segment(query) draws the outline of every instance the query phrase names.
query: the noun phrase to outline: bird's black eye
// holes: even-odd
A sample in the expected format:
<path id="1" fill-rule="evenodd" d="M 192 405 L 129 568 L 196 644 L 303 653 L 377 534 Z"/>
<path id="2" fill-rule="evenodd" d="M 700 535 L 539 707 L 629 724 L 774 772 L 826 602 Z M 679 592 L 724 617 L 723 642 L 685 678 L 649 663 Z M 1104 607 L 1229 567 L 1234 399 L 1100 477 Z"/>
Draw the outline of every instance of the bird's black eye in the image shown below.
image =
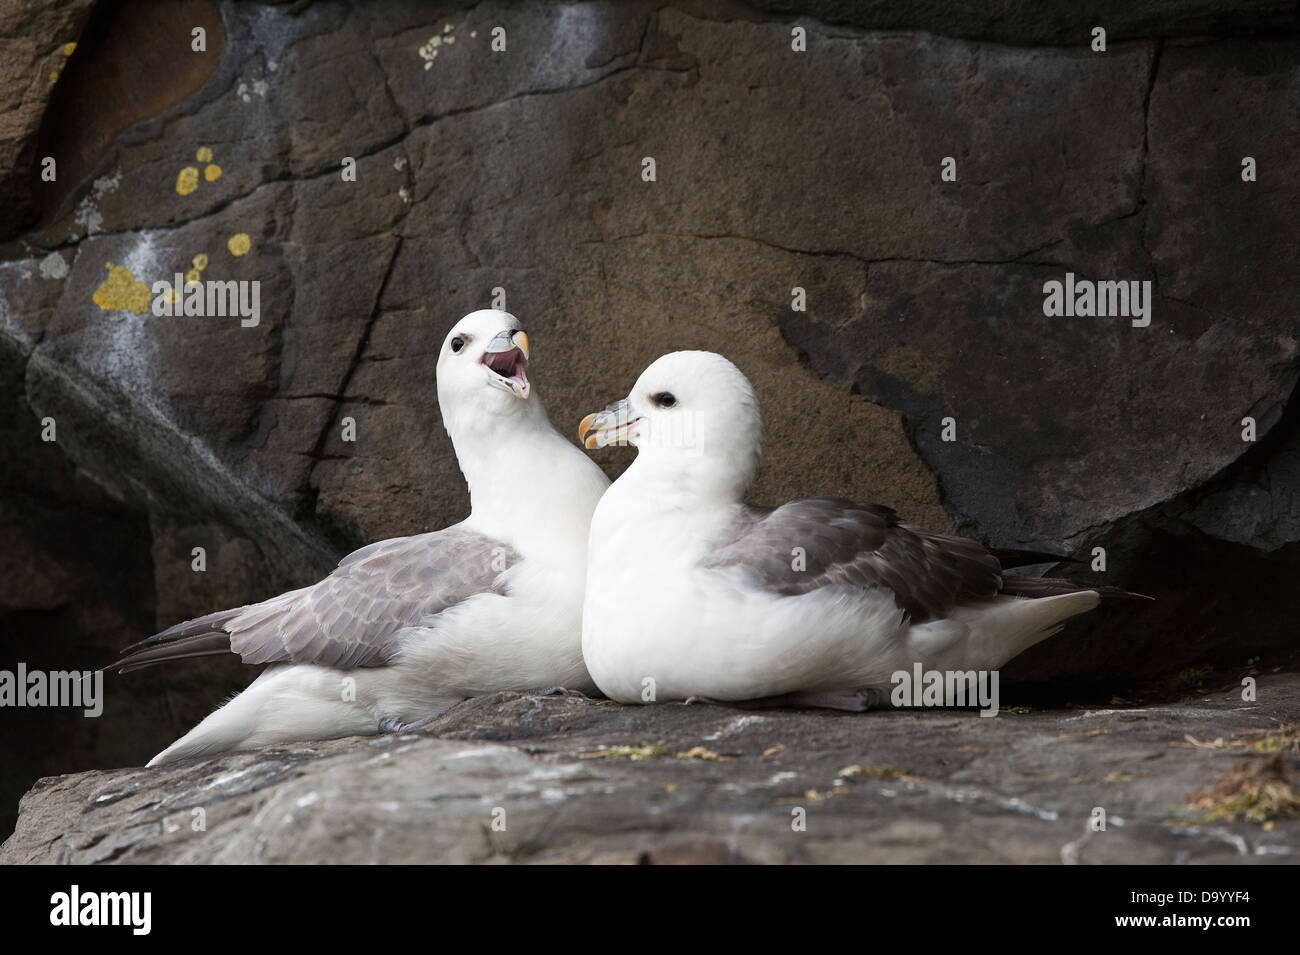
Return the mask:
<path id="1" fill-rule="evenodd" d="M 652 396 L 651 399 L 654 404 L 660 407 L 666 408 L 670 408 L 676 405 L 677 400 L 673 394 L 669 392 L 662 392 Z"/>
<path id="2" fill-rule="evenodd" d="M 465 340 L 460 337 L 452 338 L 451 347 L 453 352 L 459 352 L 465 346 Z"/>

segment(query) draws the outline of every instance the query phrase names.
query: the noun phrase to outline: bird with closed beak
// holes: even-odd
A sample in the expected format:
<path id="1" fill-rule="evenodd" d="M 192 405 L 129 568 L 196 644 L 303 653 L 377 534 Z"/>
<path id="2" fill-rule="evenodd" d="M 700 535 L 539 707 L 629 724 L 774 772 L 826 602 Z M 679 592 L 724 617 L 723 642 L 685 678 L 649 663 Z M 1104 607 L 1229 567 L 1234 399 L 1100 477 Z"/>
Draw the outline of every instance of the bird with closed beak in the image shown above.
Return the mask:
<path id="1" fill-rule="evenodd" d="M 627 703 L 700 699 L 730 702 L 754 701 L 858 710 L 882 703 L 898 670 L 994 670 L 1108 596 L 1134 596 L 1112 588 L 1004 573 L 1000 559 L 975 540 L 927 532 L 903 522 L 887 507 L 829 498 L 800 499 L 775 508 L 750 506 L 743 501 L 760 463 L 763 424 L 757 397 L 745 376 L 726 358 L 709 352 L 683 350 L 660 357 L 643 372 L 628 397 L 581 421 L 580 438 L 588 449 L 631 444 L 638 456 L 602 497 L 592 519 L 582 640 L 584 660 L 598 688 L 614 700 Z"/>

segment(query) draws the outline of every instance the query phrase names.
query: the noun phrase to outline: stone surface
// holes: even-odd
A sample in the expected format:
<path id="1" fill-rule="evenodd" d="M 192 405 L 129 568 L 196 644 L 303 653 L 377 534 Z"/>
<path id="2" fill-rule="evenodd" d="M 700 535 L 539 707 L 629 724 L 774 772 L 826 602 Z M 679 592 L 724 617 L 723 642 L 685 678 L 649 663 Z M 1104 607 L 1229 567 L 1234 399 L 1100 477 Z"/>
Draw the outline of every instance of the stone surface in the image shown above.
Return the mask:
<path id="1" fill-rule="evenodd" d="M 38 135 L 47 107 L 70 58 L 68 44 L 76 44 L 90 9 L 92 0 L 43 0 L 39 2 L 6 1 L 0 4 L 0 210 L 0 240 L 32 221 L 39 207 L 38 191 L 31 186 L 39 172 Z"/>
<path id="2" fill-rule="evenodd" d="M 808 17 L 875 30 L 920 30 L 944 35 L 1017 44 L 1079 45 L 1090 40 L 1094 27 L 1104 26 L 1109 40 L 1241 32 L 1262 29 L 1295 30 L 1300 24 L 1296 8 L 1285 0 L 1249 0 L 1227 3 L 1215 0 L 1107 0 L 1082 6 L 1066 2 L 1046 4 L 1032 0 L 975 0 L 957 5 L 937 0 L 752 0 L 753 7 L 801 20 Z"/>
<path id="3" fill-rule="evenodd" d="M 1296 450 L 1300 442 L 1297 252 L 1300 52 L 1295 6 L 1274 0 L 1112 3 L 1099 8 L 1010 4 L 680 3 L 483 4 L 437 8 L 418 2 L 250 4 L 187 1 L 0 6 L 0 390 L 0 488 L 0 646 L 36 665 L 103 665 L 121 646 L 190 615 L 257 600 L 316 579 L 354 545 L 436 528 L 462 517 L 468 500 L 439 420 L 433 380 L 437 348 L 449 324 L 502 289 L 534 341 L 536 387 L 561 431 L 625 392 L 650 359 L 678 347 L 724 351 L 754 380 L 769 424 L 757 504 L 822 493 L 889 503 L 918 525 L 972 534 L 993 545 L 1108 557 L 1099 579 L 1157 596 L 1155 605 L 1104 607 L 1012 663 L 1007 678 L 1115 693 L 1203 666 L 1295 665 L 1294 607 L 1285 599 L 1300 569 Z M 248 677 L 239 666 L 210 663 L 110 680 L 110 714 L 74 730 L 51 713 L 0 714 L 23 730 L 5 734 L 9 801 L 39 773 L 147 758 Z M 94 304 L 112 263 L 146 284 L 187 271 L 202 254 L 206 279 L 260 281 L 261 320 L 161 318 Z M 1083 278 L 1151 280 L 1153 321 L 1044 317 L 1042 284 L 1071 270 Z M 38 154 L 58 159 L 59 181 L 34 188 Z M 1109 28 L 1104 56 L 1087 46 L 1094 19 Z M 614 448 L 597 456 L 613 477 L 631 458 Z M 86 739 L 64 750 L 38 746 L 52 732 Z M 790 52 L 792 22 L 808 30 L 809 53 Z M 505 25 L 509 52 L 490 52 L 491 29 Z M 205 26 L 207 51 L 189 49 L 190 24 Z M 1259 181 L 1241 182 L 1241 157 L 1258 161 Z M 44 417 L 58 421 L 57 443 L 39 441 Z M 193 547 L 207 549 L 208 571 L 189 570 Z M 341 418 L 357 420 L 358 441 L 341 441 Z M 791 310 L 792 288 L 806 289 L 808 311 Z M 1241 440 L 1243 417 L 1256 419 L 1258 441 Z M 957 160 L 957 181 L 939 179 L 946 156 Z M 641 181 L 643 158 L 655 158 L 656 182 Z M 249 236 L 249 254 L 229 251 L 235 234 Z M 942 441 L 943 418 L 955 420 L 957 441 Z M 341 180 L 343 160 L 356 160 L 356 182 Z"/>
<path id="4" fill-rule="evenodd" d="M 968 711 L 850 714 L 781 711 L 745 712 L 714 706 L 632 706 L 506 694 L 472 700 L 444 715 L 422 734 L 316 743 L 145 769 L 102 771 L 43 779 L 24 799 L 18 830 L 0 849 L 0 863 L 252 863 L 643 862 L 958 863 L 1292 863 L 1300 852 L 1300 819 L 1277 819 L 1272 825 L 1204 820 L 1207 811 L 1188 806 L 1187 794 L 1210 789 L 1225 772 L 1260 758 L 1244 748 L 1300 720 L 1300 678 L 1292 674 L 1260 677 L 1258 704 L 1244 704 L 1231 684 L 1167 706 L 1008 712 L 989 719 Z M 1106 812 L 1105 832 L 1088 826 L 1097 806 Z M 1282 754 L 1293 781 L 1300 757 Z M 807 829 L 794 831 L 799 808 Z"/>

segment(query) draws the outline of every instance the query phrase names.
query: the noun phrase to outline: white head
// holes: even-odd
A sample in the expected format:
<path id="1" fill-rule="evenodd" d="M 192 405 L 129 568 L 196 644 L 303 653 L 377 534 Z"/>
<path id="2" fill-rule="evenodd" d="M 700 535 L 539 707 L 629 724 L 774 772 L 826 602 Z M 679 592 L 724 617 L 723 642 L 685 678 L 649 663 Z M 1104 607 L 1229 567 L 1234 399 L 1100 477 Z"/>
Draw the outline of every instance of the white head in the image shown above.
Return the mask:
<path id="1" fill-rule="evenodd" d="M 638 458 L 634 465 L 639 479 L 649 481 L 675 495 L 699 496 L 712 500 L 740 501 L 755 476 L 761 456 L 762 420 L 758 401 L 750 383 L 735 365 L 719 354 L 700 351 L 679 351 L 662 356 L 643 372 L 627 398 L 583 419 L 579 437 L 588 449 L 628 444 L 638 448 Z"/>
<path id="2" fill-rule="evenodd" d="M 468 428 L 482 429 L 486 416 L 525 415 L 529 410 L 532 389 L 526 373 L 530 349 L 528 339 L 514 315 L 498 310 L 481 310 L 470 313 L 459 320 L 445 338 L 437 363 L 437 391 L 444 424 L 454 439 Z"/>

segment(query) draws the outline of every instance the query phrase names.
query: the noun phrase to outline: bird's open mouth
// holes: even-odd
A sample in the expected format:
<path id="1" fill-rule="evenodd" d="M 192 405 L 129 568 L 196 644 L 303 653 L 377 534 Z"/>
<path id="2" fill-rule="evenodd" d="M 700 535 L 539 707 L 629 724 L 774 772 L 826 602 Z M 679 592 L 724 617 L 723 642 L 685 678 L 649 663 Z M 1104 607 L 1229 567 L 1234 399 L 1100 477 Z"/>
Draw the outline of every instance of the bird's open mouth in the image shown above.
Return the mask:
<path id="1" fill-rule="evenodd" d="M 526 376 L 527 356 L 517 343 L 501 352 L 486 352 L 481 360 L 489 374 L 489 381 L 496 386 L 512 392 L 519 398 L 527 399 L 530 392 L 530 384 Z"/>

